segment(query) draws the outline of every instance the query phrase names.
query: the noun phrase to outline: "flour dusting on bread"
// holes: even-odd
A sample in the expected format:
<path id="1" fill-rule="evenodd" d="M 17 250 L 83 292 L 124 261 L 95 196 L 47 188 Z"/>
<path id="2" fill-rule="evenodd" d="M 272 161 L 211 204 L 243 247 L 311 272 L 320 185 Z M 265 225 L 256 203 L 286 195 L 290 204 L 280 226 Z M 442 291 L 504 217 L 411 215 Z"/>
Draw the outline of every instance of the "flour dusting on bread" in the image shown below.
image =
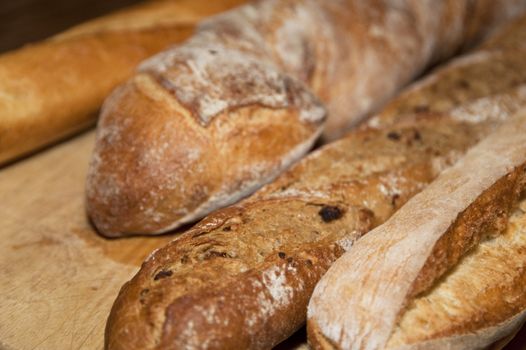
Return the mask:
<path id="1" fill-rule="evenodd" d="M 299 110 L 300 120 L 315 123 L 322 121 L 325 116 L 325 111 L 319 102 L 309 91 L 305 84 L 285 72 L 304 70 L 305 59 L 308 59 L 308 53 L 303 51 L 304 32 L 309 29 L 305 22 L 311 19 L 311 12 L 301 5 L 298 10 L 298 18 L 307 16 L 300 25 L 294 25 L 294 19 L 287 20 L 283 27 L 293 26 L 296 30 L 292 39 L 279 38 L 278 43 L 284 43 L 284 40 L 301 40 L 300 45 L 285 43 L 287 51 L 285 57 L 302 57 L 291 67 L 280 67 L 275 64 L 261 32 L 257 28 L 259 22 L 265 22 L 260 19 L 256 21 L 253 5 L 246 5 L 236 11 L 217 16 L 205 22 L 196 35 L 183 45 L 172 48 L 148 60 L 141 65 L 139 70 L 153 74 L 166 89 L 175 94 L 178 100 L 196 114 L 203 125 L 208 125 L 214 116 L 233 108 L 257 104 L 271 108 L 293 108 Z M 275 6 L 272 1 L 261 7 L 263 15 L 271 16 Z"/>
<path id="2" fill-rule="evenodd" d="M 511 88 L 507 91 L 493 96 L 478 99 L 470 103 L 466 104 L 451 111 L 451 117 L 456 120 L 474 123 L 479 123 L 489 121 L 501 122 L 503 121 L 516 112 L 526 104 L 526 84 L 522 84 Z"/>

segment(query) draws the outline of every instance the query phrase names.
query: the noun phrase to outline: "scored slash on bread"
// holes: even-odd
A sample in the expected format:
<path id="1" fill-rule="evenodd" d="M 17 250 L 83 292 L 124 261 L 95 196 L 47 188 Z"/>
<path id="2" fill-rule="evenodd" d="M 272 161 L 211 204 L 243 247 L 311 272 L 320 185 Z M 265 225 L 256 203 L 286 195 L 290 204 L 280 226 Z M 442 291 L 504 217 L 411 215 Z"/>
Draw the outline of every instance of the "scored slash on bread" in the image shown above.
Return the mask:
<path id="1" fill-rule="evenodd" d="M 479 349 L 487 346 L 507 335 L 523 323 L 526 314 L 524 250 L 526 246 L 525 228 L 512 227 L 503 239 L 497 238 L 507 230 L 509 218 L 517 207 L 518 201 L 526 195 L 526 110 L 523 110 L 475 147 L 423 191 L 411 199 L 385 223 L 369 233 L 333 264 L 317 285 L 309 304 L 308 319 L 309 340 L 315 348 L 362 349 Z M 507 249 L 511 254 L 504 263 L 495 259 L 503 256 L 499 249 Z M 470 250 L 471 255 L 462 260 Z"/>
<path id="2" fill-rule="evenodd" d="M 488 94 L 465 94 L 465 88 L 452 83 L 470 71 L 469 66 L 452 63 L 432 73 L 440 77 L 448 75 L 450 79 L 436 79 L 427 87 L 438 99 L 447 96 L 458 103 L 455 109 L 443 113 L 421 112 L 417 118 L 411 115 L 389 126 L 390 116 L 382 127 L 357 131 L 311 154 L 273 182 L 239 205 L 215 212 L 168 245 L 152 253 L 136 276 L 122 288 L 113 307 L 106 326 L 105 344 L 107 349 L 142 349 L 180 347 L 197 348 L 269 348 L 287 337 L 304 323 L 308 299 L 315 284 L 331 263 L 368 230 L 384 222 L 411 197 L 422 190 L 442 171 L 459 159 L 465 152 L 526 103 L 523 92 L 525 81 L 507 79 L 525 66 L 517 66 L 501 71 L 501 77 L 510 84 L 495 89 L 487 88 L 495 82 L 491 73 L 493 56 L 486 55 L 484 64 L 477 60 L 479 74 L 469 76 L 470 80 Z M 506 48 L 509 54 L 524 57 L 524 51 Z M 487 105 L 494 107 L 495 113 L 487 114 Z M 488 114 L 483 118 L 470 118 L 469 114 L 475 115 Z M 411 96 L 402 94 L 393 104 Z"/>
<path id="3" fill-rule="evenodd" d="M 308 151 L 322 130 L 327 110 L 329 117 L 325 126 L 325 137 L 334 138 L 377 108 L 430 64 L 451 55 L 462 46 L 476 42 L 483 33 L 526 9 L 526 1 L 477 2 L 467 1 L 432 1 L 384 2 L 300 0 L 265 0 L 254 2 L 204 21 L 195 35 L 183 45 L 171 48 L 143 63 L 135 76 L 113 93 L 104 104 L 99 125 L 96 145 L 87 180 L 87 208 L 90 218 L 101 233 L 107 236 L 163 233 L 200 218 L 210 212 L 239 200 L 273 179 Z"/>

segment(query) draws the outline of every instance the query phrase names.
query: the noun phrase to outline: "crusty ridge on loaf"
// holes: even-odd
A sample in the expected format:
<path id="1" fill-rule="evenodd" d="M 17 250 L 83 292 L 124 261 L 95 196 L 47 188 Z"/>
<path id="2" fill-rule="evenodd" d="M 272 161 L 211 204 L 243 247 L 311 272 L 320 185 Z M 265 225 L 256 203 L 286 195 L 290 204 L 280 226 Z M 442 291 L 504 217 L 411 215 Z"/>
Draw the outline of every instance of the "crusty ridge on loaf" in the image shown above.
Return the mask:
<path id="1" fill-rule="evenodd" d="M 316 348 L 381 349 L 386 347 L 399 319 L 416 296 L 426 292 L 433 294 L 432 288 L 445 273 L 458 265 L 462 258 L 482 241 L 505 232 L 509 218 L 526 188 L 526 109 L 522 111 L 472 149 L 452 167 L 446 170 L 423 191 L 411 199 L 389 220 L 355 244 L 351 250 L 334 263 L 316 287 L 309 305 L 309 330 Z M 480 321 L 475 314 L 470 322 L 450 327 L 451 332 L 431 331 L 432 322 L 428 323 L 426 343 L 414 336 L 410 343 L 392 344 L 404 348 L 480 348 L 487 346 L 513 331 L 525 319 L 526 300 L 520 300 L 523 276 L 519 274 L 519 285 L 509 285 L 510 295 L 506 295 L 507 286 L 502 286 L 500 298 L 515 298 L 508 301 L 510 305 L 497 311 L 478 309 Z M 471 333 L 479 333 L 481 338 L 471 337 Z M 522 313 L 520 320 L 513 317 Z M 514 327 L 507 327 L 509 321 Z M 479 255 L 480 260 L 487 258 Z M 483 288 L 479 293 L 487 292 Z"/>
<path id="2" fill-rule="evenodd" d="M 465 86 L 453 83 L 455 79 L 433 80 L 437 96 L 446 95 L 459 102 L 456 108 L 443 113 L 419 112 L 417 117 L 411 115 L 393 125 L 353 132 L 341 140 L 326 146 L 307 157 L 277 179 L 240 204 L 214 213 L 170 244 L 153 253 L 135 277 L 123 287 L 112 309 L 106 328 L 106 349 L 163 348 L 179 345 L 203 344 L 219 348 L 269 348 L 285 338 L 305 322 L 307 302 L 314 285 L 334 260 L 353 244 L 365 231 L 384 222 L 412 196 L 422 190 L 442 171 L 459 159 L 467 149 L 484 137 L 526 103 L 521 84 L 511 84 L 492 90 L 486 88 L 487 94 L 473 98 L 465 94 Z M 480 86 L 491 86 L 494 82 L 491 67 L 494 56 L 488 55 L 470 80 Z M 433 74 L 443 77 L 442 69 L 459 78 L 471 71 L 468 66 L 451 63 Z M 515 75 L 516 66 L 501 72 L 503 78 Z M 509 55 L 525 55 L 522 51 L 510 50 Z M 495 113 L 487 114 L 487 105 L 493 106 Z M 484 118 L 471 117 L 484 114 Z"/>
<path id="3" fill-rule="evenodd" d="M 526 247 L 526 221 L 525 200 L 524 195 L 519 207 L 514 209 L 509 219 L 506 232 L 490 239 L 483 240 L 463 258 L 457 267 L 446 275 L 428 292 L 414 298 L 401 317 L 397 327 L 390 337 L 387 347 L 393 348 L 405 344 L 421 343 L 428 348 L 443 348 L 447 342 L 459 344 L 477 344 L 481 346 L 512 332 L 524 321 L 524 311 L 526 304 L 524 289 L 526 278 L 524 266 Z M 452 334 L 452 336 L 436 339 L 435 334 Z M 475 329 L 479 329 L 469 336 L 464 333 Z"/>

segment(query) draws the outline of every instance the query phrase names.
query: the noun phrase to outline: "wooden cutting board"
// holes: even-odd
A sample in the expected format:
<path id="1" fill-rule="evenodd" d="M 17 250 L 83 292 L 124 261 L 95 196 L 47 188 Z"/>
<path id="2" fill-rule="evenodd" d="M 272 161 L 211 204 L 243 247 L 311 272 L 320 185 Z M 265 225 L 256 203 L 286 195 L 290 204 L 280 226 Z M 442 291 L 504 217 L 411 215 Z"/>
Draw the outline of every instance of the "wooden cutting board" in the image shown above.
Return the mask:
<path id="1" fill-rule="evenodd" d="M 102 349 L 104 328 L 107 315 L 121 285 L 135 273 L 143 259 L 155 248 L 174 238 L 175 234 L 158 237 L 145 237 L 109 240 L 101 237 L 90 226 L 85 214 L 84 203 L 84 182 L 88 163 L 94 140 L 94 133 L 91 131 L 30 158 L 0 170 L 0 349 Z M 305 338 L 301 331 L 293 340 L 281 345 L 280 349 L 293 349 Z M 509 349 L 525 349 L 526 332 L 523 330 Z"/>

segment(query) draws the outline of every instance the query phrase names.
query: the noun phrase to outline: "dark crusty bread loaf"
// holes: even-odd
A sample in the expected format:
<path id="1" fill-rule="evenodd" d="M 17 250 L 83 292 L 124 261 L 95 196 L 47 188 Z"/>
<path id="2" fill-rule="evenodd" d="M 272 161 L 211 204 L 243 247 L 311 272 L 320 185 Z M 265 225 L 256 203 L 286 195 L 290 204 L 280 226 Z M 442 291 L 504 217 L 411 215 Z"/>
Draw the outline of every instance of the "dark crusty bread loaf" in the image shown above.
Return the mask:
<path id="1" fill-rule="evenodd" d="M 391 219 L 371 232 L 334 263 L 316 287 L 309 305 L 308 321 L 309 341 L 318 349 L 483 349 L 513 332 L 526 320 L 526 225 L 524 209 L 519 208 L 519 199 L 526 200 L 526 109 L 523 109 L 508 122 L 472 149 L 452 167 L 443 172 L 435 181 L 396 212 Z"/>
<path id="2" fill-rule="evenodd" d="M 441 113 L 420 112 L 419 117 L 409 116 L 393 125 L 386 125 L 378 129 L 368 129 L 353 132 L 341 140 L 326 146 L 310 155 L 276 180 L 240 204 L 214 213 L 168 245 L 152 253 L 136 276 L 123 287 L 112 309 L 106 328 L 106 349 L 221 348 L 268 348 L 280 342 L 305 322 L 307 303 L 314 286 L 330 264 L 368 230 L 384 222 L 409 198 L 420 191 L 442 171 L 453 163 L 468 149 L 526 102 L 519 83 L 491 91 L 490 95 L 474 98 L 464 95 L 465 89 L 449 79 L 432 80 L 437 99 L 446 94 L 458 102 L 456 109 Z M 488 54 L 485 68 L 480 66 L 478 75 L 469 78 L 481 86 L 494 84 L 491 68 L 492 56 Z M 471 66 L 453 63 L 433 74 L 462 77 Z M 501 72 L 502 78 L 515 75 L 517 66 Z M 510 54 L 525 57 L 523 51 L 513 50 Z M 487 113 L 487 105 L 492 106 L 494 113 Z M 469 117 L 483 114 L 485 118 Z"/>
<path id="3" fill-rule="evenodd" d="M 266 0 L 254 2 L 203 22 L 198 32 L 184 44 L 170 49 L 143 63 L 135 76 L 115 91 L 105 104 L 99 125 L 97 142 L 87 182 L 87 206 L 90 217 L 100 232 L 109 236 L 162 233 L 199 218 L 215 209 L 233 203 L 268 182 L 307 152 L 322 130 L 325 113 L 317 98 L 326 104 L 330 117 L 326 126 L 326 135 L 334 137 L 375 109 L 432 62 L 451 55 L 463 45 L 476 40 L 477 36 L 525 8 L 526 1 L 383 1 Z"/>
<path id="4" fill-rule="evenodd" d="M 45 41 L 27 46 L 0 56 L 0 164 L 7 162 L 93 125 L 96 119 L 96 113 L 105 97 L 113 88 L 131 75 L 139 62 L 169 45 L 183 40 L 192 33 L 194 24 L 202 18 L 241 3 L 241 0 L 199 1 L 182 1 L 168 0 L 142 4 L 80 25 Z"/>

